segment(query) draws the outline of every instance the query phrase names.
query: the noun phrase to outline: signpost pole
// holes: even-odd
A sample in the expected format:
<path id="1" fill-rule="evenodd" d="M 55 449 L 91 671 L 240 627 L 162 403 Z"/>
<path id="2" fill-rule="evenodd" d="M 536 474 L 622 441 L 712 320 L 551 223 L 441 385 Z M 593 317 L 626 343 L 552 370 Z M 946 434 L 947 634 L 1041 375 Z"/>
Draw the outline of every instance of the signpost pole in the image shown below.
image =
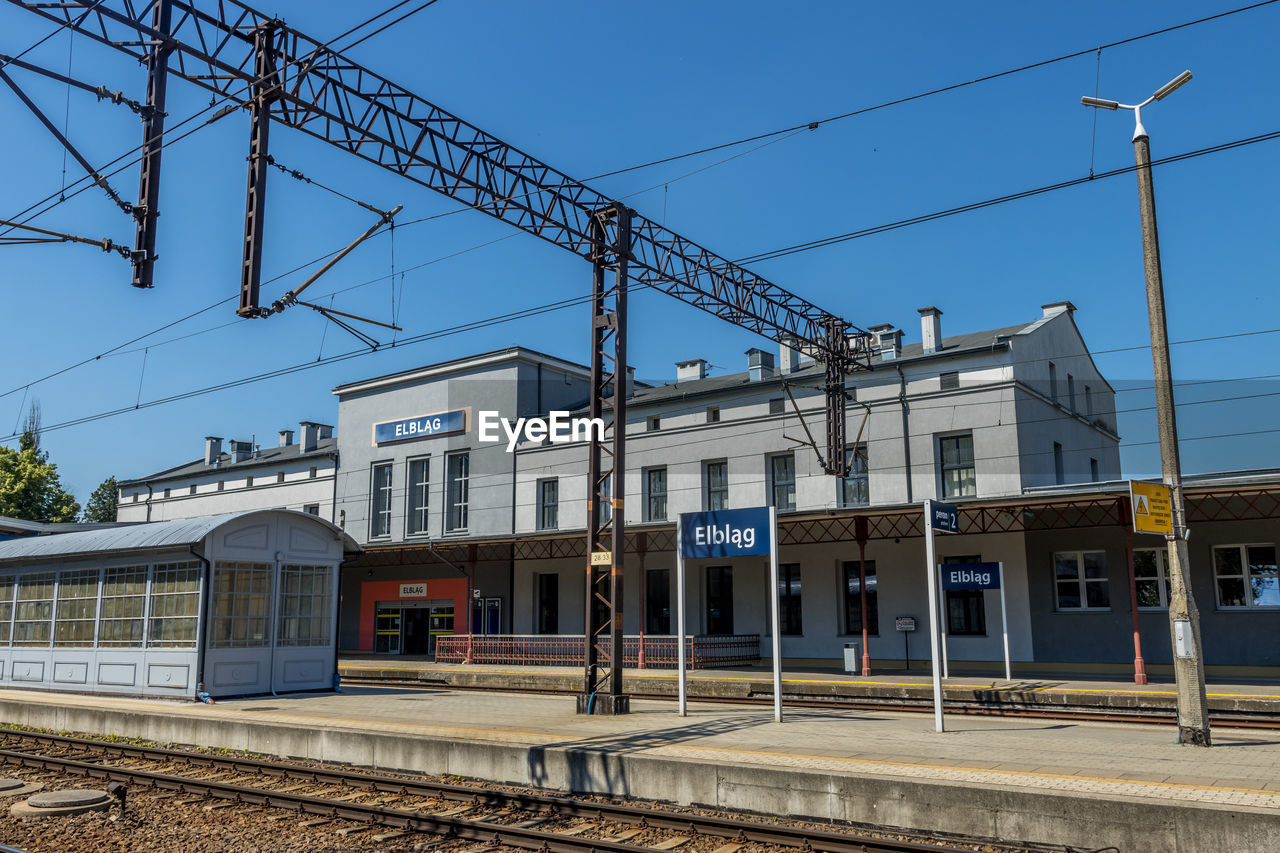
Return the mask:
<path id="1" fill-rule="evenodd" d="M 937 573 L 932 512 L 933 501 L 926 499 L 924 503 L 924 530 L 926 543 L 927 585 L 929 604 L 929 619 L 934 707 L 935 729 L 940 733 L 945 731 L 943 712 L 940 660 Z"/>
<path id="2" fill-rule="evenodd" d="M 677 525 L 677 634 L 678 700 L 678 714 L 683 717 L 687 715 L 686 654 L 686 615 L 685 564 L 683 546 L 683 533 L 684 523 L 682 518 Z"/>
<path id="3" fill-rule="evenodd" d="M 769 532 L 771 537 L 769 558 L 770 566 L 772 637 L 774 712 L 775 722 L 782 722 L 781 663 L 780 636 L 780 606 L 776 506 L 769 508 Z"/>
<path id="4" fill-rule="evenodd" d="M 937 594 L 939 598 L 938 604 L 940 617 L 939 622 L 939 628 L 941 639 L 942 671 L 944 679 L 949 679 L 949 659 L 947 637 L 945 599 L 945 592 L 940 588 Z M 940 574 L 942 569 L 939 565 L 935 570 Z"/>
<path id="5" fill-rule="evenodd" d="M 1006 681 L 1011 681 L 1011 662 L 1009 646 L 1009 639 L 1007 625 L 1007 614 L 1005 585 L 1003 569 L 1003 561 L 998 563 L 999 569 L 1000 597 L 1002 624 L 1003 644 L 1005 663 Z"/>

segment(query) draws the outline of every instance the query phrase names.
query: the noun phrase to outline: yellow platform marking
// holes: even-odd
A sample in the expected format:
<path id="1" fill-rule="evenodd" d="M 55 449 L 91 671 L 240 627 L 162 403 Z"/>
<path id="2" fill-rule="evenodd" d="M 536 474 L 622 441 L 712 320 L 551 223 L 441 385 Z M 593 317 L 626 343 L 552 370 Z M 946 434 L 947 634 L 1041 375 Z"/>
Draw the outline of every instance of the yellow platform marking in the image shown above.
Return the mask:
<path id="1" fill-rule="evenodd" d="M 978 688 L 990 690 L 1059 693 L 1091 693 L 1113 695 L 1158 696 L 1177 696 L 1176 690 L 1130 690 L 1099 688 L 1081 688 L 1045 686 L 1033 687 L 1014 685 L 988 685 L 952 683 L 943 687 Z M 527 670 L 453 669 L 399 665 L 375 666 L 352 664 L 339 664 L 340 670 L 403 670 L 409 672 L 520 675 L 538 674 Z M 928 688 L 928 683 L 829 679 L 805 679 L 783 677 L 783 683 L 802 684 L 842 685 Z M 703 676 L 689 673 L 686 680 L 741 682 L 768 681 L 768 673 L 757 677 L 741 676 Z M 1280 694 L 1211 693 L 1206 696 L 1218 698 L 1235 698 L 1280 700 Z M 654 672 L 625 672 L 624 678 L 642 678 L 664 680 L 676 680 L 676 675 Z M 548 673 L 554 675 L 567 675 L 570 673 Z"/>

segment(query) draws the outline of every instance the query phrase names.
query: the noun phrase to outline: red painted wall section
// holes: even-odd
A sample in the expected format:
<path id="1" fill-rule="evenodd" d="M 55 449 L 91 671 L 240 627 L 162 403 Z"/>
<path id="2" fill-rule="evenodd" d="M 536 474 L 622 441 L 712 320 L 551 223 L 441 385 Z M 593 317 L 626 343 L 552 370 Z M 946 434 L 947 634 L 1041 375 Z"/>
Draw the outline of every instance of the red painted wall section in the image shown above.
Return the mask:
<path id="1" fill-rule="evenodd" d="M 386 601 L 453 600 L 456 633 L 465 632 L 469 590 L 467 578 L 377 581 L 362 582 L 360 597 L 359 650 L 372 652 L 374 648 L 375 617 L 377 602 Z M 402 585 L 418 585 L 426 585 L 426 594 L 401 599 L 400 593 Z"/>

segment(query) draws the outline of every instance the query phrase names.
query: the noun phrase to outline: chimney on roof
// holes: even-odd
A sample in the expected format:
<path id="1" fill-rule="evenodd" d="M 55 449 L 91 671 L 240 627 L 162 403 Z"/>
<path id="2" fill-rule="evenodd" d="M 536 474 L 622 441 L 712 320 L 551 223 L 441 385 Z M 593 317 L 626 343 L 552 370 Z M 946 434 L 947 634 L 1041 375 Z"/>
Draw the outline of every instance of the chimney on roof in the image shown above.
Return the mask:
<path id="1" fill-rule="evenodd" d="M 211 466 L 217 463 L 222 452 L 222 438 L 218 437 L 207 436 L 205 439 L 205 464 Z"/>
<path id="2" fill-rule="evenodd" d="M 751 348 L 744 353 L 748 355 L 749 380 L 755 382 L 773 378 L 775 374 L 775 362 L 773 354 L 757 348 Z"/>
<path id="3" fill-rule="evenodd" d="M 708 363 L 703 359 L 693 359 L 676 363 L 677 371 L 676 383 L 699 380 L 706 378 Z"/>
<path id="4" fill-rule="evenodd" d="M 230 443 L 230 451 L 233 463 L 238 463 L 247 460 L 252 456 L 253 450 L 253 445 L 252 441 L 233 440 Z"/>
<path id="5" fill-rule="evenodd" d="M 318 430 L 318 439 L 323 440 L 332 438 L 334 433 L 334 427 L 330 425 L 317 424 Z"/>
<path id="6" fill-rule="evenodd" d="M 779 343 L 779 374 L 786 375 L 793 373 L 801 368 L 801 353 L 792 345 L 796 342 L 792 339 L 785 339 Z"/>
<path id="7" fill-rule="evenodd" d="M 1043 315 L 1044 318 L 1049 318 L 1065 312 L 1071 314 L 1076 310 L 1076 306 L 1069 301 L 1061 301 L 1042 305 Z"/>
<path id="8" fill-rule="evenodd" d="M 917 309 L 921 316 L 922 332 L 922 350 L 924 354 L 930 354 L 938 352 L 942 348 L 941 317 L 943 312 L 934 306 Z"/>
<path id="9" fill-rule="evenodd" d="M 293 445 L 295 432 L 287 429 L 279 431 L 279 438 L 278 447 L 287 447 Z"/>
<path id="10" fill-rule="evenodd" d="M 882 324 L 870 327 L 868 331 L 873 335 L 873 345 L 881 360 L 885 361 L 897 359 L 901 354 L 902 340 L 902 332 L 891 324 Z"/>
<path id="11" fill-rule="evenodd" d="M 320 436 L 321 425 L 313 422 L 300 422 L 301 434 L 300 451 L 303 453 L 308 453 L 315 450 Z"/>

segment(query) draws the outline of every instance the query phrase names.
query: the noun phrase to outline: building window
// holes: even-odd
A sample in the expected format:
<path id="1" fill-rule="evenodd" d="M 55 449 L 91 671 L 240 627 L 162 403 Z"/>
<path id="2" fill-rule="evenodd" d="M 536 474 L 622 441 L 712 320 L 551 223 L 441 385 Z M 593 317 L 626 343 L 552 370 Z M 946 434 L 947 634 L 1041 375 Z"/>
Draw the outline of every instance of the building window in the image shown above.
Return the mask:
<path id="1" fill-rule="evenodd" d="M 189 494 L 194 495 L 197 493 L 197 486 L 193 483 L 189 488 Z"/>
<path id="2" fill-rule="evenodd" d="M 286 476 L 284 471 L 278 471 L 276 477 L 276 483 L 285 483 L 285 476 Z"/>
<path id="3" fill-rule="evenodd" d="M 787 453 L 770 457 L 771 504 L 776 507 L 778 511 L 789 511 L 796 509 L 796 489 L 795 460 L 793 454 Z"/>
<path id="4" fill-rule="evenodd" d="M 1095 458 L 1090 458 L 1090 472 L 1091 482 L 1096 483 L 1100 481 L 1100 476 L 1098 460 Z"/>
<path id="5" fill-rule="evenodd" d="M 328 646 L 331 638 L 332 602 L 331 567 L 322 565 L 300 565 L 286 564 L 281 567 L 280 611 L 277 644 L 283 646 Z"/>
<path id="6" fill-rule="evenodd" d="M 1056 404 L 1058 401 L 1057 378 L 1057 371 L 1056 366 L 1053 362 L 1049 362 L 1048 366 L 1050 399 Z"/>
<path id="7" fill-rule="evenodd" d="M 537 602 L 535 631 L 539 634 L 558 634 L 558 614 L 559 608 L 558 585 L 558 574 L 552 573 L 539 573 L 537 577 Z"/>
<path id="8" fill-rule="evenodd" d="M 263 563 L 218 561 L 213 574 L 213 581 L 209 645 L 214 648 L 237 647 L 260 647 L 270 645 L 268 616 L 271 600 L 271 564 Z"/>
<path id="9" fill-rule="evenodd" d="M 985 615 L 985 590 L 952 590 L 945 592 L 945 602 L 948 633 L 953 636 L 986 636 Z M 943 564 L 974 563 L 981 562 L 981 555 L 947 557 L 943 559 Z"/>
<path id="10" fill-rule="evenodd" d="M 248 475 L 246 478 L 245 488 L 252 488 L 254 484 L 254 479 L 252 475 Z"/>
<path id="11" fill-rule="evenodd" d="M 447 456 L 446 509 L 446 531 L 459 531 L 467 529 L 468 523 L 469 495 L 469 452 L 452 453 Z"/>
<path id="12" fill-rule="evenodd" d="M 390 461 L 383 463 L 376 463 L 372 466 L 370 500 L 370 538 L 385 537 L 391 534 L 391 508 L 393 477 L 393 465 Z"/>
<path id="13" fill-rule="evenodd" d="M 148 570 L 146 566 L 107 568 L 104 573 L 97 645 L 104 648 L 139 648 L 143 646 L 144 632 L 144 615 Z"/>
<path id="14" fill-rule="evenodd" d="M 663 467 L 645 469 L 644 474 L 645 496 L 645 521 L 662 521 L 667 519 L 667 469 Z"/>
<path id="15" fill-rule="evenodd" d="M 972 434 L 941 437 L 939 441 L 943 498 L 955 498 L 976 496 L 976 477 Z"/>
<path id="16" fill-rule="evenodd" d="M 862 630 L 861 591 L 861 583 L 862 575 L 859 561 L 843 561 L 844 586 L 844 634 L 860 634 Z M 878 599 L 875 560 L 867 560 L 865 564 L 867 619 L 867 630 L 869 635 L 878 635 Z"/>
<path id="17" fill-rule="evenodd" d="M 555 530 L 558 526 L 558 478 L 537 480 L 537 509 L 538 515 L 537 530 Z"/>
<path id="18" fill-rule="evenodd" d="M 13 614 L 13 599 L 17 579 L 13 576 L 0 577 L 0 646 L 9 646 L 11 641 Z"/>
<path id="19" fill-rule="evenodd" d="M 1237 545 L 1214 547 L 1213 554 L 1218 604 L 1222 608 L 1280 607 L 1280 574 L 1277 569 L 1276 546 L 1269 544 Z"/>
<path id="20" fill-rule="evenodd" d="M 720 407 L 710 406 L 706 408 L 706 423 L 716 423 L 720 421 Z"/>
<path id="21" fill-rule="evenodd" d="M 670 586 L 670 569 L 648 569 L 645 575 L 645 632 L 652 635 L 671 635 Z"/>
<path id="22" fill-rule="evenodd" d="M 163 497 L 166 499 L 170 498 L 171 494 L 171 489 L 167 487 L 163 490 Z"/>
<path id="23" fill-rule="evenodd" d="M 661 426 L 661 421 L 660 416 L 655 415 L 653 416 L 649 416 L 646 420 L 646 425 L 647 431 L 658 431 Z"/>
<path id="24" fill-rule="evenodd" d="M 1141 549 L 1134 551 L 1134 570 L 1137 608 L 1151 610 L 1168 608 L 1168 574 L 1166 549 Z"/>
<path id="25" fill-rule="evenodd" d="M 940 389 L 944 391 L 957 390 L 960 384 L 959 379 L 959 374 L 956 370 L 949 372 L 944 372 L 940 374 Z"/>
<path id="26" fill-rule="evenodd" d="M 1065 482 L 1065 466 L 1062 445 L 1057 442 L 1053 442 L 1053 451 L 1055 474 L 1055 483 L 1062 486 Z"/>
<path id="27" fill-rule="evenodd" d="M 849 465 L 849 475 L 839 480 L 840 507 L 857 507 L 869 505 L 868 453 L 866 445 L 859 445 L 855 448 L 847 448 L 846 459 Z"/>
<path id="28" fill-rule="evenodd" d="M 1069 409 L 1073 412 L 1077 411 L 1075 381 L 1073 375 L 1069 373 L 1067 375 L 1067 393 Z"/>
<path id="29" fill-rule="evenodd" d="M 183 648 L 195 646 L 200 587 L 200 563 L 195 561 L 156 565 L 150 594 L 147 647 Z"/>
<path id="30" fill-rule="evenodd" d="M 216 488 L 217 491 L 223 491 L 225 487 L 225 481 L 220 479 L 217 483 Z M 135 499 L 136 501 L 136 494 Z"/>
<path id="31" fill-rule="evenodd" d="M 50 644 L 55 578 L 54 573 L 27 574 L 19 579 L 14 610 L 13 647 L 46 647 Z"/>
<path id="32" fill-rule="evenodd" d="M 716 511 L 728 509 L 728 492 L 727 461 L 704 462 L 704 483 L 705 495 L 704 506 L 706 511 Z"/>
<path id="33" fill-rule="evenodd" d="M 734 634 L 733 592 L 732 566 L 712 566 L 706 568 L 706 633 L 716 635 Z"/>
<path id="34" fill-rule="evenodd" d="M 785 402 L 784 398 L 773 398 L 768 401 L 768 410 L 770 415 L 784 414 L 785 410 Z"/>
<path id="35" fill-rule="evenodd" d="M 53 643 L 54 647 L 93 647 L 98 599 L 98 570 L 86 570 L 64 571 L 59 574 L 54 624 Z"/>
<path id="36" fill-rule="evenodd" d="M 406 516 L 407 532 L 410 536 L 428 533 L 429 484 L 429 457 L 409 460 Z"/>
<path id="37" fill-rule="evenodd" d="M 1057 610 L 1105 610 L 1110 608 L 1110 604 L 1105 552 L 1099 551 L 1054 553 L 1055 581 L 1055 605 Z"/>
<path id="38" fill-rule="evenodd" d="M 1093 403 L 1091 391 L 1091 387 L 1087 383 L 1084 387 L 1084 397 L 1086 409 L 1086 414 L 1091 420 L 1093 416 Z"/>
<path id="39" fill-rule="evenodd" d="M 132 496 L 132 502 L 136 504 L 139 500 L 140 493 L 135 492 Z"/>
<path id="40" fill-rule="evenodd" d="M 318 477 L 318 471 L 317 467 L 313 466 L 309 468 L 309 478 L 313 479 Z"/>
<path id="41" fill-rule="evenodd" d="M 780 635 L 785 636 L 797 636 L 802 635 L 801 578 L 800 565 L 796 563 L 778 565 L 779 605 L 779 613 Z"/>
<path id="42" fill-rule="evenodd" d="M 311 504 L 307 504 L 303 506 L 303 512 L 309 514 L 316 516 L 320 516 L 320 505 L 316 502 Z"/>

